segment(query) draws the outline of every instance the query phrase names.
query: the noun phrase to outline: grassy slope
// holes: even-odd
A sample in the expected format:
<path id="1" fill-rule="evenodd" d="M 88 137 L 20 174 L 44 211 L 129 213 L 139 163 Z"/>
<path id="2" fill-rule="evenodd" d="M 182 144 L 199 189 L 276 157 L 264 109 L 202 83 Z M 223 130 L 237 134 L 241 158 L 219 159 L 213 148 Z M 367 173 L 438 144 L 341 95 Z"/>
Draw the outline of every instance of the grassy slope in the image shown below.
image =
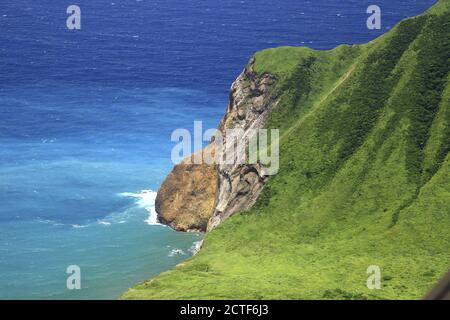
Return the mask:
<path id="1" fill-rule="evenodd" d="M 383 37 L 363 46 L 344 46 L 325 52 L 289 47 L 265 50 L 256 54 L 256 72 L 271 72 L 280 78 L 281 101 L 270 117 L 268 126 L 282 130 L 280 174 L 269 181 L 255 208 L 248 212 L 234 215 L 206 237 L 203 249 L 199 254 L 179 266 L 129 290 L 123 297 L 127 299 L 275 299 L 279 298 L 296 299 L 376 299 L 421 298 L 450 266 L 450 191 L 449 118 L 450 108 L 449 51 L 450 18 L 448 1 L 441 1 L 424 15 L 404 21 Z M 368 265 L 379 265 L 382 271 L 382 290 L 369 290 L 366 286 Z"/>

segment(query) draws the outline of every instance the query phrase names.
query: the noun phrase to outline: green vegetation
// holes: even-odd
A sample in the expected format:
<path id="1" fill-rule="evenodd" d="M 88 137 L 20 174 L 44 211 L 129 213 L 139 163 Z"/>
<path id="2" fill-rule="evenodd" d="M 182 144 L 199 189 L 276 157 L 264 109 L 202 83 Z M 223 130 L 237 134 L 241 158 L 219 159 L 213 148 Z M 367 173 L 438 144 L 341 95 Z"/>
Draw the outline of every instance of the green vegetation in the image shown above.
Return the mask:
<path id="1" fill-rule="evenodd" d="M 367 45 L 355 46 L 341 46 L 331 51 L 319 52 L 304 48 L 286 47 L 266 50 L 255 54 L 255 70 L 260 73 L 267 72 L 277 76 L 280 102 L 269 118 L 267 127 L 282 129 L 280 174 L 270 179 L 257 204 L 250 212 L 236 214 L 206 236 L 204 247 L 199 254 L 179 266 L 129 290 L 123 298 L 136 299 L 420 299 L 450 267 L 450 157 L 449 153 L 450 91 L 450 10 L 448 1 L 441 1 L 425 14 L 402 22 L 388 33 Z M 371 265 L 378 265 L 382 272 L 382 290 L 368 290 L 366 269 Z"/>

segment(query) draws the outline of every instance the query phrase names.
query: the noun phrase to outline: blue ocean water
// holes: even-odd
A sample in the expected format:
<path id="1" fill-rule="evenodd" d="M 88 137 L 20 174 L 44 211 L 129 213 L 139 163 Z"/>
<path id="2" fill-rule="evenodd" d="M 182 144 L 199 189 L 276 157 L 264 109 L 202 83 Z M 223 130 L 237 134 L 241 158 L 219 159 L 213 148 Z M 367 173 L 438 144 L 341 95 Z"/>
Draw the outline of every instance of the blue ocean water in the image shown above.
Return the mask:
<path id="1" fill-rule="evenodd" d="M 54 299 L 114 299 L 132 285 L 169 268 L 187 258 L 194 243 L 201 239 L 201 235 L 178 233 L 155 223 L 154 202 L 155 192 L 172 166 L 170 133 L 177 128 L 192 129 L 194 120 L 202 120 L 206 129 L 216 127 L 226 107 L 229 86 L 256 50 L 284 45 L 305 45 L 318 49 L 329 49 L 341 43 L 364 43 L 380 35 L 405 17 L 418 14 L 433 4 L 433 0 L 366 1 L 356 0 L 276 1 L 262 0 L 192 1 L 170 0 L 111 0 L 105 1 L 18 0 L 0 5 L 0 299 Z M 74 31 L 66 29 L 66 9 L 71 3 L 81 7 L 82 29 Z M 366 9 L 372 3 L 382 8 L 382 30 L 368 30 Z M 68 265 L 79 265 L 82 273 L 82 290 L 68 290 L 66 286 Z"/>

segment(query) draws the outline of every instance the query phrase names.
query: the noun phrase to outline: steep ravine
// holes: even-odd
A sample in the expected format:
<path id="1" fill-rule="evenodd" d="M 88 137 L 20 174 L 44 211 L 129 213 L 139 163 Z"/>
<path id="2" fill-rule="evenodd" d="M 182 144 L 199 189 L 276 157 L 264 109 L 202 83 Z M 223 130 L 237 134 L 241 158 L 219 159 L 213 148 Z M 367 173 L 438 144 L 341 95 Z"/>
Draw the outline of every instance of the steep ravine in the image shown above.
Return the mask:
<path id="1" fill-rule="evenodd" d="M 222 221 L 236 212 L 250 209 L 256 201 L 268 177 L 261 163 L 253 164 L 227 164 L 223 161 L 219 161 L 213 164 L 195 164 L 191 155 L 173 169 L 160 187 L 156 201 L 156 210 L 158 214 L 159 221 L 166 224 L 179 231 L 210 231 L 219 225 Z M 276 104 L 276 78 L 268 73 L 259 75 L 253 71 L 254 59 L 252 59 L 248 65 L 232 85 L 230 93 L 230 102 L 218 128 L 223 137 L 222 145 L 227 146 L 227 140 L 226 129 L 244 129 L 242 139 L 248 139 L 254 134 L 254 130 L 263 128 L 269 113 Z M 207 153 L 214 153 L 217 146 L 213 140 L 210 145 L 200 152 L 202 157 Z"/>

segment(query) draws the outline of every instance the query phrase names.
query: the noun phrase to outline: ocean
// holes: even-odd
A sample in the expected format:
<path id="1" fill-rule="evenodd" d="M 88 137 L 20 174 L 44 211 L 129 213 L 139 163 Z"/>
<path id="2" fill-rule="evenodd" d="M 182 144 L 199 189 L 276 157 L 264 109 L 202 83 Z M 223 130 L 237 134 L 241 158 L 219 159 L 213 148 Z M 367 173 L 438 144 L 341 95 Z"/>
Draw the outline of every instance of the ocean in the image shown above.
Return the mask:
<path id="1" fill-rule="evenodd" d="M 215 128 L 226 109 L 229 87 L 256 50 L 284 45 L 307 46 L 317 49 L 329 49 L 343 43 L 350 44 L 367 42 L 387 31 L 403 18 L 419 14 L 433 4 L 433 0 L 366 1 L 356 0 L 276 1 L 262 0 L 192 1 L 170 0 L 78 0 L 74 3 L 60 0 L 16 0 L 0 5 L 0 299 L 116 299 L 129 287 L 172 267 L 189 257 L 202 235 L 193 233 L 179 233 L 157 223 L 154 202 L 157 189 L 173 166 L 171 159 L 171 132 L 178 128 L 193 130 L 194 120 L 203 121 L 203 128 Z M 376 3 L 382 10 L 382 30 L 370 30 L 366 27 L 367 7 Z M 81 30 L 69 30 L 66 26 L 67 6 L 77 4 L 81 10 Z M 70 290 L 66 288 L 67 267 L 78 265 L 81 271 L 81 290 Z"/>

